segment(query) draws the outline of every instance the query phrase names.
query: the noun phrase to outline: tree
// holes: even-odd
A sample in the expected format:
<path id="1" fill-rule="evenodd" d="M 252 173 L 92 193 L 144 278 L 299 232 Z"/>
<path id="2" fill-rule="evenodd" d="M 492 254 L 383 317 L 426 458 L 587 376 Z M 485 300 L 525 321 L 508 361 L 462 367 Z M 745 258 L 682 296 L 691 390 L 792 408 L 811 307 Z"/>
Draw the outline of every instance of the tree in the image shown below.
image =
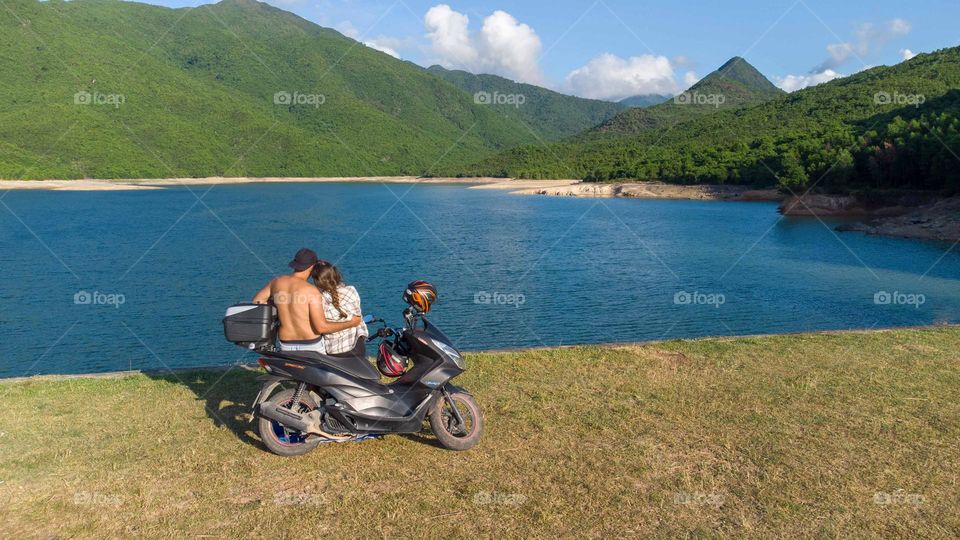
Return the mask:
<path id="1" fill-rule="evenodd" d="M 781 187 L 793 191 L 802 190 L 809 184 L 809 177 L 798 156 L 794 151 L 790 150 L 782 153 L 775 170 Z"/>

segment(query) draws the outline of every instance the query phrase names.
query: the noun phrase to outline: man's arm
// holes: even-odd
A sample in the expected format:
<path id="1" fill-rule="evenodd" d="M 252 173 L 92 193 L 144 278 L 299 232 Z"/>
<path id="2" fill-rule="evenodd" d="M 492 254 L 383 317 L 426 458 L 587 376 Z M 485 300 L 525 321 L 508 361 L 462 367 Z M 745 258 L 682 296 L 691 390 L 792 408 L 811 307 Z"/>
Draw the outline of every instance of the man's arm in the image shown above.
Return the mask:
<path id="1" fill-rule="evenodd" d="M 315 333 L 320 334 L 327 334 L 342 331 L 359 325 L 362 321 L 361 317 L 355 316 L 349 320 L 344 322 L 328 322 L 323 311 L 323 299 L 318 293 L 316 296 L 311 297 L 309 308 L 311 325 Z"/>
<path id="2" fill-rule="evenodd" d="M 268 303 L 271 294 L 272 280 L 261 290 L 256 294 L 252 301 L 255 304 L 264 304 Z"/>

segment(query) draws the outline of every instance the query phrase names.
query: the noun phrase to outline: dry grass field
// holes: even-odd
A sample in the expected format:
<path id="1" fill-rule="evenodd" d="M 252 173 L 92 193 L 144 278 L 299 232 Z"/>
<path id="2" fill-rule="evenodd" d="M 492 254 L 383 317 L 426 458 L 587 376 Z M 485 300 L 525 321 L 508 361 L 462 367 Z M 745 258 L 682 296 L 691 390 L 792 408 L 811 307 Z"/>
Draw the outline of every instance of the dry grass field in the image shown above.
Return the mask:
<path id="1" fill-rule="evenodd" d="M 477 448 L 461 454 L 439 448 L 430 433 L 322 447 L 303 458 L 285 459 L 266 453 L 245 419 L 256 390 L 255 373 L 241 369 L 92 379 L 40 380 L 0 383 L 0 530 L 6 538 L 233 537 L 309 538 L 598 537 L 912 537 L 957 538 L 960 531 L 960 328 L 930 329 L 665 342 L 645 346 L 605 347 L 468 355 L 469 371 L 457 381 L 474 392 L 486 414 L 486 436 Z"/>

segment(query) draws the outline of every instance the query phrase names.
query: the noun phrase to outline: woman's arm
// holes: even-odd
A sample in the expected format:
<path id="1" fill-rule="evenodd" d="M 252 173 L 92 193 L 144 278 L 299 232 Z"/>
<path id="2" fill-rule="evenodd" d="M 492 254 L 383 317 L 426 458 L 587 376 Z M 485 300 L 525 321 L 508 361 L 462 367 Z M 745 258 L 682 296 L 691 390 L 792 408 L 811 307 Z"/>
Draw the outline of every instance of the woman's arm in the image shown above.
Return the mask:
<path id="1" fill-rule="evenodd" d="M 337 332 L 351 328 L 359 325 L 362 321 L 361 317 L 355 316 L 348 320 L 343 322 L 331 322 L 327 320 L 324 313 L 322 295 L 318 294 L 311 299 L 309 308 L 310 312 L 310 319 L 311 325 L 315 333 L 320 334 L 328 334 Z"/>

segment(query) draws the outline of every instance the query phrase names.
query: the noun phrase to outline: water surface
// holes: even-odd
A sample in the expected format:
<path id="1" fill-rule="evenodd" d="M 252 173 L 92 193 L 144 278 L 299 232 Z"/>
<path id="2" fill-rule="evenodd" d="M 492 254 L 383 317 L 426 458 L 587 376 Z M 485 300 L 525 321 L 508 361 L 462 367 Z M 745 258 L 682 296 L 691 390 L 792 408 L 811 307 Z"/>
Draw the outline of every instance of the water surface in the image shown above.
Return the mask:
<path id="1" fill-rule="evenodd" d="M 287 271 L 285 264 L 299 247 L 308 246 L 340 266 L 347 280 L 359 288 L 366 311 L 398 322 L 403 285 L 419 277 L 436 283 L 442 296 L 431 319 L 467 350 L 736 334 L 750 334 L 960 322 L 960 255 L 948 245 L 834 232 L 831 224 L 808 218 L 781 218 L 772 203 L 750 203 L 529 197 L 449 185 L 261 184 L 121 192 L 10 191 L 0 203 L 0 376 L 216 365 L 253 361 L 256 357 L 224 342 L 220 322 L 225 306 L 248 299 L 274 274 Z"/>

